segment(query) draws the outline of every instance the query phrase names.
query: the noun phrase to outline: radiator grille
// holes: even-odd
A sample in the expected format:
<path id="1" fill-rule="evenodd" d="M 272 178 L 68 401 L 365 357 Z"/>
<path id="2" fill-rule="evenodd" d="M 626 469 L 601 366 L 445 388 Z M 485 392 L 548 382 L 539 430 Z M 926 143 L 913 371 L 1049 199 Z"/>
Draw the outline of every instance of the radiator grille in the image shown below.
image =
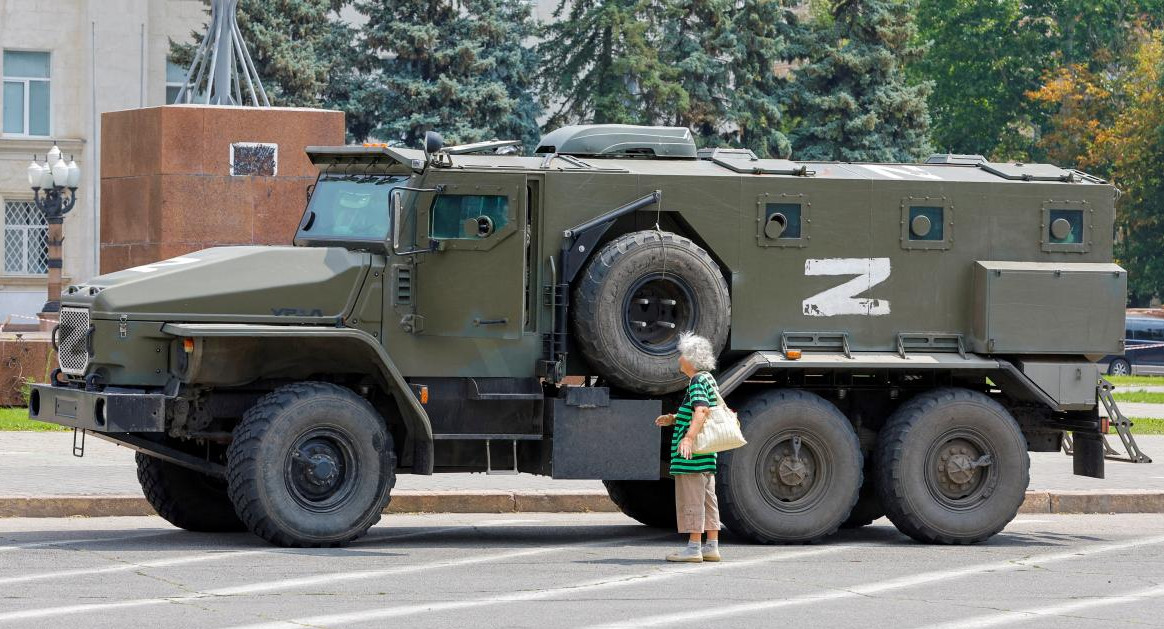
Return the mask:
<path id="1" fill-rule="evenodd" d="M 89 355 L 88 340 L 90 329 L 90 315 L 88 309 L 61 308 L 59 326 L 57 334 L 58 354 L 61 371 L 68 375 L 83 375 L 90 359 Z"/>

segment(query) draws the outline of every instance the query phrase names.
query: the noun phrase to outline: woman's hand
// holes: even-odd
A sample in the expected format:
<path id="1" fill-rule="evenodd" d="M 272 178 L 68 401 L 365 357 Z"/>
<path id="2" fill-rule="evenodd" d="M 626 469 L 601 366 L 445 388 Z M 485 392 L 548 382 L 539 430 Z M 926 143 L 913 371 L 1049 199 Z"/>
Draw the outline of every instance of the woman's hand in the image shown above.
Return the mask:
<path id="1" fill-rule="evenodd" d="M 675 419 L 675 415 L 671 414 L 660 415 L 660 416 L 656 418 L 655 423 L 657 426 L 662 427 L 673 426 Z"/>
<path id="2" fill-rule="evenodd" d="M 692 458 L 694 442 L 693 437 L 685 436 L 680 442 L 678 446 L 678 452 L 683 458 L 688 459 Z"/>

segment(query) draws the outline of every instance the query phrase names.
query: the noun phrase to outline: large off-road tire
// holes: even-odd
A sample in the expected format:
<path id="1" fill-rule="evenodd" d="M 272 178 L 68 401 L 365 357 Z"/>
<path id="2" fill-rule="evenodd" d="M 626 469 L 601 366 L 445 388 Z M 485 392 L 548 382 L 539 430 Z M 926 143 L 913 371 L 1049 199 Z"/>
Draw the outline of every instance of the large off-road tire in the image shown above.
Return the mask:
<path id="1" fill-rule="evenodd" d="M 709 254 L 689 240 L 670 232 L 640 231 L 621 236 L 611 241 L 595 254 L 575 287 L 572 305 L 574 338 L 579 349 L 597 373 L 618 387 L 635 392 L 658 395 L 680 390 L 689 381 L 676 367 L 678 337 L 681 332 L 692 331 L 709 339 L 716 352 L 721 351 L 727 340 L 730 322 L 730 299 L 727 285 L 719 268 Z"/>
<path id="2" fill-rule="evenodd" d="M 880 502 L 880 498 L 876 490 L 874 474 L 871 468 L 867 463 L 864 473 L 864 481 L 859 492 L 857 501 L 847 519 L 842 523 L 841 528 L 848 529 L 853 529 L 865 526 L 880 518 L 885 516 L 885 511 Z"/>
<path id="3" fill-rule="evenodd" d="M 877 488 L 888 516 L 900 531 L 923 543 L 965 544 L 983 541 L 997 533 L 1014 518 L 1024 499 L 1029 480 L 1029 458 L 1024 437 L 1017 423 L 1006 409 L 985 394 L 958 388 L 944 388 L 921 394 L 900 407 L 888 420 L 880 435 L 876 452 Z"/>
<path id="4" fill-rule="evenodd" d="M 227 451 L 227 477 L 230 496 L 242 521 L 258 536 L 280 546 L 307 547 L 343 546 L 366 533 L 380 518 L 395 480 L 395 457 L 392 438 L 382 418 L 367 401 L 345 388 L 328 383 L 308 382 L 284 386 L 261 398 L 244 416 Z"/>
<path id="5" fill-rule="evenodd" d="M 747 446 L 719 454 L 717 487 L 722 521 L 735 533 L 760 543 L 809 543 L 832 534 L 848 517 L 857 500 L 862 481 L 862 456 L 857 435 L 846 417 L 833 405 L 815 394 L 798 390 L 775 390 L 756 395 L 737 409 Z M 799 452 L 794 445 L 794 437 L 799 437 Z"/>
<path id="6" fill-rule="evenodd" d="M 609 496 L 622 513 L 648 526 L 660 528 L 677 529 L 675 497 L 675 488 L 673 479 L 668 478 L 653 481 L 643 480 L 603 481 Z"/>
<path id="7" fill-rule="evenodd" d="M 235 532 L 248 530 L 236 514 L 234 506 L 228 495 L 225 482 L 205 474 L 138 452 L 136 456 L 137 476 L 147 501 L 161 517 L 175 526 L 186 530 L 200 532 Z"/>

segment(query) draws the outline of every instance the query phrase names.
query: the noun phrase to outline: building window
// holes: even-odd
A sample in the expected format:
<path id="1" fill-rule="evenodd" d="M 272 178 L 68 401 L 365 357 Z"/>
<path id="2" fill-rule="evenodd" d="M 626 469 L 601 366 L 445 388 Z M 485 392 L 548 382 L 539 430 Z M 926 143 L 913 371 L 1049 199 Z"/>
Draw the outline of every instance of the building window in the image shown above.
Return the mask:
<path id="1" fill-rule="evenodd" d="M 3 134 L 34 136 L 47 136 L 51 134 L 50 115 L 50 54 L 46 52 L 34 52 L 3 50 Z"/>
<path id="2" fill-rule="evenodd" d="M 166 68 L 166 104 L 174 104 L 178 102 L 178 97 L 184 81 L 186 77 L 187 69 L 180 66 L 171 61 L 167 61 Z"/>
<path id="3" fill-rule="evenodd" d="M 4 211 L 4 273 L 10 275 L 43 275 L 47 273 L 47 258 L 48 254 L 47 227 L 45 217 L 36 207 L 32 201 L 6 201 Z"/>

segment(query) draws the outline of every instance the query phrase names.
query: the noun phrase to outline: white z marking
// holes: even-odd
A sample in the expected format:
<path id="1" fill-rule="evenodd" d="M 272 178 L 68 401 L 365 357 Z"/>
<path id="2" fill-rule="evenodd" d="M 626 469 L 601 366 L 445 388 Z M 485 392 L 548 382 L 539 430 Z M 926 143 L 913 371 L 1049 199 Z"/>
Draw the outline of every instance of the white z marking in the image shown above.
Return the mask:
<path id="1" fill-rule="evenodd" d="M 195 263 L 200 259 L 183 257 L 174 258 L 128 269 L 126 270 L 144 273 L 151 273 L 161 270 L 166 267 Z"/>
<path id="2" fill-rule="evenodd" d="M 806 259 L 805 264 L 805 276 L 818 276 L 855 275 L 858 276 L 840 285 L 803 300 L 803 312 L 806 316 L 825 317 L 844 315 L 880 316 L 890 314 L 890 302 L 882 299 L 868 298 L 857 298 L 859 294 L 867 291 L 889 278 L 891 270 L 890 258 L 841 258 L 837 259 Z"/>

